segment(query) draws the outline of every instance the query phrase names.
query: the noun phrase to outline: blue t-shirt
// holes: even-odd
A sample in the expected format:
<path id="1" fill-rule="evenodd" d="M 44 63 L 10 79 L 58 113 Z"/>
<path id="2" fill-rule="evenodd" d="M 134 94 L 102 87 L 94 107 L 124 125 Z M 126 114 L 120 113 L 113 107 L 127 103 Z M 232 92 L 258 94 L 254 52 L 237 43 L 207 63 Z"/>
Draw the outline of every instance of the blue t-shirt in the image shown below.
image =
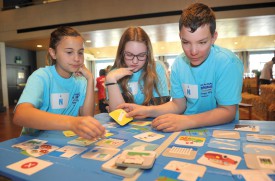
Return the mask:
<path id="1" fill-rule="evenodd" d="M 183 54 L 179 55 L 172 66 L 171 75 L 171 94 L 172 98 L 181 98 L 185 97 L 187 101 L 187 107 L 184 113 L 188 115 L 200 113 L 212 110 L 221 105 L 225 106 L 238 104 L 241 100 L 241 96 L 243 77 L 243 64 L 239 58 L 232 52 L 228 50 L 215 45 L 213 45 L 207 59 L 200 65 L 196 67 L 192 67 L 187 57 Z M 238 110 L 234 119 L 238 121 L 239 115 Z"/>
<path id="2" fill-rule="evenodd" d="M 85 77 L 78 77 L 72 76 L 67 79 L 60 76 L 57 72 L 54 66 L 46 66 L 45 68 L 41 68 L 37 70 L 29 77 L 25 88 L 17 104 L 18 105 L 22 103 L 31 103 L 35 107 L 40 110 L 52 113 L 66 115 L 77 116 L 79 112 L 80 107 L 84 104 L 86 93 L 87 81 Z M 23 131 L 28 133 L 33 132 L 33 130 L 24 128 Z"/>
<path id="3" fill-rule="evenodd" d="M 134 97 L 134 103 L 141 105 L 144 101 L 145 97 L 143 93 L 143 89 L 144 83 L 141 79 L 139 83 L 139 79 L 144 70 L 142 69 L 137 72 L 133 73 L 133 74 L 129 80 L 128 85 L 130 91 Z M 160 94 L 161 97 L 165 96 L 169 96 L 168 86 L 165 68 L 164 67 L 161 63 L 156 61 L 156 70 L 159 81 L 157 85 L 158 86 L 158 90 Z M 153 93 L 153 97 L 159 97 L 159 96 L 155 90 L 154 88 Z"/>

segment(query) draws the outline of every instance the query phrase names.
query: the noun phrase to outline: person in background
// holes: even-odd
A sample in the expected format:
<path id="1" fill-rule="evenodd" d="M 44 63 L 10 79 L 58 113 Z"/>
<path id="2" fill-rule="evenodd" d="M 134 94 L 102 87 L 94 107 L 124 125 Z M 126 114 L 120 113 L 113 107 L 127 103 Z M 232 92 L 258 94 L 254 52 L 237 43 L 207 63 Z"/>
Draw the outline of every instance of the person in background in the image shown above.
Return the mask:
<path id="1" fill-rule="evenodd" d="M 96 80 L 96 86 L 98 90 L 98 97 L 99 105 L 99 109 L 101 113 L 105 113 L 109 111 L 106 110 L 106 106 L 108 106 L 108 104 L 106 104 L 106 100 L 105 85 L 105 81 L 106 71 L 105 69 L 101 69 L 99 72 L 99 76 Z"/>
<path id="2" fill-rule="evenodd" d="M 106 75 L 109 73 L 112 67 L 111 65 L 108 65 L 105 70 L 106 70 Z"/>
<path id="3" fill-rule="evenodd" d="M 234 120 L 238 120 L 238 105 L 242 99 L 241 96 L 243 76 L 243 64 L 233 52 L 218 46 L 214 45 L 218 35 L 216 31 L 216 20 L 214 12 L 207 5 L 200 3 L 195 3 L 184 9 L 179 21 L 179 35 L 184 53 L 178 56 L 172 66 L 171 71 L 171 91 L 172 101 L 158 106 L 142 106 L 134 104 L 122 104 L 117 108 L 124 108 L 128 113 L 126 116 L 138 119 L 148 117 L 156 117 L 152 122 L 152 128 L 166 132 L 179 131 L 187 129 L 216 125 L 228 123 Z"/>
<path id="4" fill-rule="evenodd" d="M 13 122 L 18 125 L 23 126 L 22 134 L 36 134 L 40 130 L 70 130 L 82 137 L 88 139 L 96 139 L 104 136 L 105 132 L 105 128 L 94 118 L 92 117 L 94 113 L 94 81 L 93 74 L 84 66 L 84 41 L 79 32 L 70 27 L 59 27 L 51 33 L 48 54 L 48 62 L 49 66 L 36 70 L 28 79 L 26 86 L 15 108 L 15 112 Z"/>
<path id="5" fill-rule="evenodd" d="M 146 32 L 142 28 L 138 27 L 130 27 L 126 29 L 121 38 L 119 44 L 115 61 L 111 71 L 107 74 L 105 86 L 106 86 L 108 94 L 110 112 L 116 109 L 118 105 L 125 102 L 130 103 L 134 103 L 144 105 L 154 105 L 161 104 L 170 100 L 168 89 L 165 69 L 163 65 L 155 61 L 154 58 L 151 42 Z"/>
<path id="6" fill-rule="evenodd" d="M 265 63 L 260 75 L 260 82 L 261 86 L 263 84 L 271 84 L 273 77 L 272 73 L 273 67 L 273 66 L 275 63 L 275 57 L 273 57 L 272 60 L 269 61 Z"/>

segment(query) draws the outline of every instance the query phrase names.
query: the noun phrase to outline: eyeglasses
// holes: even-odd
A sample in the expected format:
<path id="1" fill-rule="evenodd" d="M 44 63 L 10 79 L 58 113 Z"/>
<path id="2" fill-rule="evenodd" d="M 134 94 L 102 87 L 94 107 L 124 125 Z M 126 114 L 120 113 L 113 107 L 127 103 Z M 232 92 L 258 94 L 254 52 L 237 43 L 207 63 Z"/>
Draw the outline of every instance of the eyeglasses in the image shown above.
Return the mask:
<path id="1" fill-rule="evenodd" d="M 133 53 L 127 52 L 125 50 L 124 54 L 124 58 L 127 60 L 134 60 L 135 57 L 137 57 L 138 61 L 145 61 L 147 58 L 147 52 L 144 52 L 137 55 L 131 54 Z"/>

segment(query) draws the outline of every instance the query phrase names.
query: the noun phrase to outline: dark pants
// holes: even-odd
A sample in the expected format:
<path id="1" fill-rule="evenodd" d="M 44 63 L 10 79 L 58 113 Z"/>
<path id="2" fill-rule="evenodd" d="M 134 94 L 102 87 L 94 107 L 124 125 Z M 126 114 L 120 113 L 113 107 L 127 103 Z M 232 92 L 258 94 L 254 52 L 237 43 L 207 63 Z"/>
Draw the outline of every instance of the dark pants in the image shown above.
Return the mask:
<path id="1" fill-rule="evenodd" d="M 107 106 L 109 105 L 105 103 L 105 99 L 101 99 L 100 101 L 99 99 L 99 109 L 101 113 L 106 113 L 109 111 L 106 110 L 106 106 Z"/>
<path id="2" fill-rule="evenodd" d="M 260 79 L 260 83 L 261 85 L 264 84 L 271 84 L 271 81 L 266 79 Z"/>

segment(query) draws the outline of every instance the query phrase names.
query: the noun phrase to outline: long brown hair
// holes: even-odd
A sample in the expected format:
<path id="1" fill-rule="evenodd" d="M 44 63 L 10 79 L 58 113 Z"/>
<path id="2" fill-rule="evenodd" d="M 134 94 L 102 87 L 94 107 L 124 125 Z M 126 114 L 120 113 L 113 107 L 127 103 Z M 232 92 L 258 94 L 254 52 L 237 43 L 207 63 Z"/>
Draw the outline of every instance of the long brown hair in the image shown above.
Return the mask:
<path id="1" fill-rule="evenodd" d="M 139 27 L 130 27 L 126 29 L 121 38 L 119 44 L 117 51 L 116 58 L 113 66 L 112 69 L 122 68 L 123 67 L 127 67 L 127 66 L 124 59 L 124 52 L 126 43 L 130 41 L 136 41 L 141 42 L 145 44 L 147 48 L 147 58 L 146 62 L 143 67 L 143 71 L 139 79 L 139 85 L 141 85 L 140 82 L 142 81 L 144 82 L 143 93 L 145 97 L 143 104 L 144 105 L 149 105 L 153 100 L 153 105 L 156 101 L 153 97 L 153 92 L 154 88 L 160 98 L 161 96 L 157 88 L 158 78 L 156 71 L 156 65 L 153 54 L 153 51 L 150 39 L 146 32 L 141 28 Z M 128 88 L 128 82 L 131 77 L 132 76 L 126 76 L 121 79 L 118 82 L 120 85 L 122 89 L 125 102 L 133 103 L 134 101 L 133 95 L 131 93 Z M 162 104 L 162 99 L 161 102 Z"/>

